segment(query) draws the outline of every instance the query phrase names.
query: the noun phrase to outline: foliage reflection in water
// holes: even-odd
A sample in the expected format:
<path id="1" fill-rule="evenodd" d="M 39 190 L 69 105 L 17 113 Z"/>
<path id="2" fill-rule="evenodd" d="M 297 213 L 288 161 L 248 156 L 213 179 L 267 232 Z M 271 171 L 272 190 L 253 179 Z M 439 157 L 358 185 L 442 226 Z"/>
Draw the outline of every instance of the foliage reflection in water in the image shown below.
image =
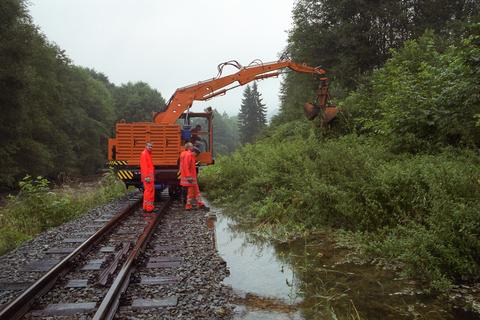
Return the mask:
<path id="1" fill-rule="evenodd" d="M 339 247 L 325 234 L 318 234 L 309 238 L 286 243 L 266 241 L 256 234 L 251 227 L 237 224 L 218 210 L 213 210 L 217 217 L 216 227 L 217 248 L 219 253 L 227 263 L 231 274 L 223 281 L 232 287 L 239 297 L 236 319 L 430 319 L 479 319 L 475 315 L 454 307 L 445 299 L 431 296 L 422 292 L 418 285 L 413 281 L 399 278 L 391 271 L 364 263 L 352 254 L 351 250 Z"/>

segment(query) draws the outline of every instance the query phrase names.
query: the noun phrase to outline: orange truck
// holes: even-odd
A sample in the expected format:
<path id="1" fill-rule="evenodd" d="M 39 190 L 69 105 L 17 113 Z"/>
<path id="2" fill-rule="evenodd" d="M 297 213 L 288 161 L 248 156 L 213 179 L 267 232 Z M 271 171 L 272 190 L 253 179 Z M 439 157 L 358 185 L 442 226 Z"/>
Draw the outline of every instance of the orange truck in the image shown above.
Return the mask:
<path id="1" fill-rule="evenodd" d="M 171 196 L 177 195 L 179 191 L 179 181 L 177 177 L 179 168 L 179 155 L 184 148 L 184 143 L 192 141 L 202 150 L 197 159 L 199 165 L 209 165 L 214 163 L 213 150 L 213 113 L 211 108 L 207 108 L 204 112 L 189 112 L 194 101 L 206 101 L 216 96 L 225 94 L 227 91 L 250 82 L 278 76 L 282 73 L 282 69 L 290 69 L 291 71 L 315 75 L 319 78 L 320 83 L 316 104 L 306 103 L 304 108 L 307 118 L 311 120 L 320 114 L 322 118 L 322 123 L 328 123 L 336 116 L 337 110 L 334 106 L 327 105 L 329 98 L 326 71 L 318 67 L 312 67 L 287 60 L 265 63 L 256 60 L 244 68 L 237 61 L 229 61 L 218 65 L 218 75 L 214 78 L 177 89 L 168 102 L 165 110 L 154 114 L 152 122 L 116 123 L 115 138 L 110 138 L 108 142 L 108 159 L 117 176 L 128 186 L 134 186 L 141 188 L 139 161 L 140 155 L 148 141 L 153 143 L 152 157 L 155 168 L 155 188 L 160 191 L 168 187 Z M 236 73 L 222 76 L 224 66 L 232 66 L 238 69 Z"/>

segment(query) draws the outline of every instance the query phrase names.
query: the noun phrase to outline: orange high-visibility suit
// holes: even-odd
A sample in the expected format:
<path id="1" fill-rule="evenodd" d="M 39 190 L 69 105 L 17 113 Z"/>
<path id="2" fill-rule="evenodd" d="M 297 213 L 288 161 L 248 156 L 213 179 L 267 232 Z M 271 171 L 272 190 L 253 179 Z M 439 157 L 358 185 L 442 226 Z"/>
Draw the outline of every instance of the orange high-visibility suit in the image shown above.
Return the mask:
<path id="1" fill-rule="evenodd" d="M 154 211 L 154 199 L 155 195 L 154 180 L 154 168 L 152 160 L 151 151 L 146 148 L 142 151 L 140 159 L 141 179 L 143 183 L 144 188 L 143 207 L 144 211 L 149 212 Z"/>
<path id="2" fill-rule="evenodd" d="M 188 188 L 187 199 L 185 209 L 192 209 L 193 202 L 195 201 L 198 207 L 202 207 L 205 206 L 201 199 L 197 180 L 196 165 L 196 158 L 194 153 L 189 150 L 183 151 L 180 156 L 180 171 L 181 175 L 180 180 L 180 185 Z"/>
<path id="3" fill-rule="evenodd" d="M 186 202 L 186 196 L 188 191 L 188 187 L 184 186 L 182 183 L 182 172 L 185 170 L 182 170 L 182 162 L 183 164 L 185 157 L 191 152 L 187 149 L 183 151 L 182 151 L 179 158 L 179 171 L 177 176 L 180 181 L 180 185 L 182 188 L 182 201 Z"/>

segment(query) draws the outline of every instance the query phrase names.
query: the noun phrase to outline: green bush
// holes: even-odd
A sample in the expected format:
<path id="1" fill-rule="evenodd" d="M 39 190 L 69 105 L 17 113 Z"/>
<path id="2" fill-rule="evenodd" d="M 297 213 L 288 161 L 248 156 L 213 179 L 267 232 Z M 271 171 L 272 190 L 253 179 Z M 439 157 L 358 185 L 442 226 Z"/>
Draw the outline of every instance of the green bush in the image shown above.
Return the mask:
<path id="1" fill-rule="evenodd" d="M 480 75 L 478 63 L 480 56 L 480 37 L 478 33 L 480 24 L 470 25 L 471 33 L 451 44 L 446 45 L 446 41 L 428 32 L 418 40 L 407 41 L 402 49 L 392 52 L 392 56 L 383 67 L 375 71 L 369 81 L 352 94 L 341 104 L 344 110 L 352 114 L 356 121 L 359 132 L 384 137 L 395 152 L 414 152 L 437 151 L 445 146 L 480 147 L 480 129 L 475 122 L 480 112 Z"/>
<path id="2" fill-rule="evenodd" d="M 350 135 L 321 142 L 315 140 L 313 130 L 309 133 L 304 130 L 277 143 L 277 136 L 294 129 L 296 125 L 291 123 L 281 126 L 277 133 L 253 145 L 246 145 L 231 156 L 218 158 L 217 164 L 202 171 L 202 180 L 207 185 L 208 195 L 213 199 L 235 208 L 239 218 L 251 222 L 270 233 L 279 230 L 282 234 L 291 236 L 293 232 L 285 232 L 285 228 L 295 231 L 314 230 L 318 228 L 336 228 L 365 233 L 365 247 L 367 252 L 395 259 L 406 264 L 406 273 L 422 275 L 440 288 L 449 281 L 476 278 L 480 271 L 480 242 L 477 235 L 480 228 L 480 158 L 477 153 L 455 149 L 447 149 L 435 155 L 394 154 L 375 139 Z"/>

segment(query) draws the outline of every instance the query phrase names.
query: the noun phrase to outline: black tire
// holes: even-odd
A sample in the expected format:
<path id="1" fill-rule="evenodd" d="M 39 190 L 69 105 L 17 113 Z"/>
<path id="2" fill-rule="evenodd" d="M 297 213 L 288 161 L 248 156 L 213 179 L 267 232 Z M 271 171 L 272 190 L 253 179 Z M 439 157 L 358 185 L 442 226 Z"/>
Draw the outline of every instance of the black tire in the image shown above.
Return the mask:
<path id="1" fill-rule="evenodd" d="M 156 190 L 155 191 L 155 202 L 160 202 L 161 200 L 161 193 L 163 193 Z"/>
<path id="2" fill-rule="evenodd" d="M 181 194 L 181 190 L 179 186 L 177 185 L 170 185 L 168 190 L 170 198 L 173 199 L 177 199 L 179 198 Z"/>

